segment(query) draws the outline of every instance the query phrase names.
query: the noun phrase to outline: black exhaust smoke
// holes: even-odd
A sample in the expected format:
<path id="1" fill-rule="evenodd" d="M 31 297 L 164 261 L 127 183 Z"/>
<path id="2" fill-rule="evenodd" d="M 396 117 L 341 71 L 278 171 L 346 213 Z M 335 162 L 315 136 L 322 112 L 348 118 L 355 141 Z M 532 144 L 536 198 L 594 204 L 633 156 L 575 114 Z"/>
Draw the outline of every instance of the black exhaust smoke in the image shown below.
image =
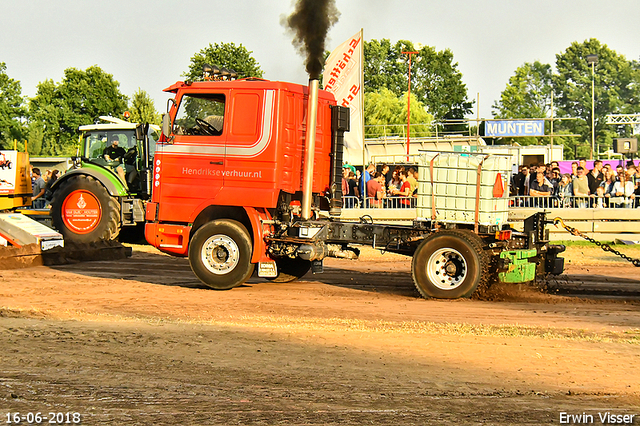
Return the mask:
<path id="1" fill-rule="evenodd" d="M 322 71 L 325 48 L 325 41 L 329 28 L 337 22 L 340 14 L 335 5 L 335 0 L 299 0 L 296 5 L 295 10 L 292 14 L 283 20 L 283 25 L 292 31 L 295 35 L 293 43 L 306 58 L 305 66 L 310 79 L 318 79 Z"/>

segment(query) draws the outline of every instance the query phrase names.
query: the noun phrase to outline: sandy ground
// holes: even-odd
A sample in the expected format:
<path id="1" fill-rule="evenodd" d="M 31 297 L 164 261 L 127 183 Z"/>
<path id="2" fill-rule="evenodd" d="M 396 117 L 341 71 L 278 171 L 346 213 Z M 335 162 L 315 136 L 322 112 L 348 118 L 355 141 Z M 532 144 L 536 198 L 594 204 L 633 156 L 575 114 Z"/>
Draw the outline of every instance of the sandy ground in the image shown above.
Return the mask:
<path id="1" fill-rule="evenodd" d="M 149 247 L 135 246 L 131 259 L 0 271 L 0 423 L 6 423 L 13 413 L 41 412 L 51 424 L 51 413 L 80 413 L 82 424 L 144 425 L 317 424 L 343 425 L 559 424 L 563 415 L 592 415 L 596 425 L 606 413 L 634 415 L 632 424 L 640 424 L 640 270 L 595 249 L 573 248 L 568 254 L 567 274 L 543 290 L 529 286 L 494 286 L 487 300 L 440 301 L 419 299 L 410 279 L 410 259 L 366 250 L 360 261 L 326 260 L 324 274 L 309 274 L 297 283 L 275 284 L 254 277 L 244 286 L 223 293 L 203 288 L 191 272 L 187 260 L 162 255 Z"/>

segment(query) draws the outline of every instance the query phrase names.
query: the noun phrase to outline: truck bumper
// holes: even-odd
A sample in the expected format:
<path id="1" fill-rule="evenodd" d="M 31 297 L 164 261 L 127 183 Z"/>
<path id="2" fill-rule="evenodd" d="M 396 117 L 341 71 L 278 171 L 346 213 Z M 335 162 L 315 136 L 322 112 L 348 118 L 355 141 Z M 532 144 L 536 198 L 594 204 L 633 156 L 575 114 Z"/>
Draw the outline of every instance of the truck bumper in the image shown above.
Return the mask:
<path id="1" fill-rule="evenodd" d="M 146 223 L 145 228 L 145 238 L 150 244 L 162 251 L 167 253 L 179 256 L 187 256 L 188 252 L 188 243 L 191 228 L 189 226 L 168 224 L 150 223 Z"/>

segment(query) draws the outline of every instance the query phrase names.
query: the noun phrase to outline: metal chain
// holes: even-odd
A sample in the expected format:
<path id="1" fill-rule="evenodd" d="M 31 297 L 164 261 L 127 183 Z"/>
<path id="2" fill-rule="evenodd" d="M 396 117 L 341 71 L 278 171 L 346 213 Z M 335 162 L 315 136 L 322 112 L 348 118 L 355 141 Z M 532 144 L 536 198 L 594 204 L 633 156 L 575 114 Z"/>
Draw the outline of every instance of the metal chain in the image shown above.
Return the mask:
<path id="1" fill-rule="evenodd" d="M 560 217 L 553 218 L 553 222 L 556 227 L 560 224 L 563 228 L 573 235 L 581 237 L 590 242 L 598 246 L 606 252 L 610 252 L 632 263 L 635 267 L 640 267 L 640 259 L 632 258 L 620 252 L 613 248 L 609 245 L 596 240 L 582 233 L 577 229 L 570 226 L 566 225 Z"/>

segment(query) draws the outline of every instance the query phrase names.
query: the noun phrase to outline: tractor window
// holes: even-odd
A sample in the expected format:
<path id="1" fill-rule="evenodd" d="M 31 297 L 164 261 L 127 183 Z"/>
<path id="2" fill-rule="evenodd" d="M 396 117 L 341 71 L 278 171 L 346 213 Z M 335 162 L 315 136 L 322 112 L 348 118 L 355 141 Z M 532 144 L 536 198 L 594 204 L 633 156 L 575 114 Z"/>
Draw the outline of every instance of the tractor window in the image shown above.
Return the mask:
<path id="1" fill-rule="evenodd" d="M 102 158 L 104 150 L 113 142 L 114 138 L 117 138 L 119 147 L 122 147 L 125 151 L 136 146 L 135 131 L 127 129 L 128 130 L 96 130 L 87 132 L 84 137 L 85 143 L 85 156 L 91 159 L 95 159 Z"/>
<path id="2" fill-rule="evenodd" d="M 155 130 L 154 130 L 150 127 L 148 132 L 149 146 L 149 158 L 152 159 L 155 154 L 156 144 L 159 139 L 159 132 Z"/>
<path id="3" fill-rule="evenodd" d="M 173 133 L 177 135 L 194 135 L 217 136 L 221 135 L 223 131 L 225 104 L 225 99 L 224 95 L 218 94 L 186 94 L 183 97 L 174 121 Z"/>
<path id="4" fill-rule="evenodd" d="M 85 133 L 85 156 L 92 159 L 101 158 L 104 150 L 107 146 L 107 142 L 108 140 L 106 131 L 93 131 Z"/>

